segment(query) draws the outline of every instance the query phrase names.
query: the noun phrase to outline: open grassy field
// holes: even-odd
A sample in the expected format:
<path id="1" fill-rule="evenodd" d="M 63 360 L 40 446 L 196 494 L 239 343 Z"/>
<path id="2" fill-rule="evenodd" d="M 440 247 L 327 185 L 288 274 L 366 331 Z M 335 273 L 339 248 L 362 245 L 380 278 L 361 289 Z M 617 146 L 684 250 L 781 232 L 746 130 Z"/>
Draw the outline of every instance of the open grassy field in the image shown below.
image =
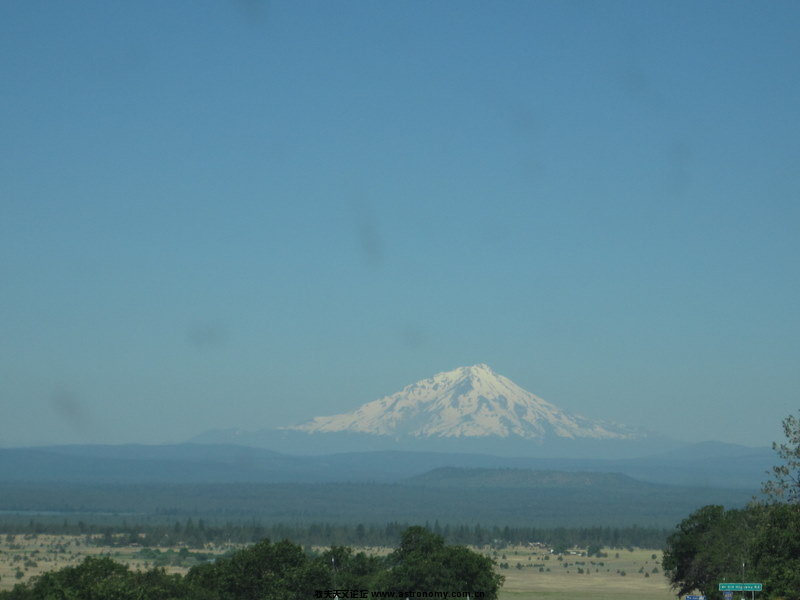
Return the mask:
<path id="1" fill-rule="evenodd" d="M 500 550 L 480 549 L 498 563 L 498 572 L 506 577 L 499 600 L 519 600 L 527 598 L 607 600 L 646 599 L 667 600 L 676 598 L 660 570 L 661 551 L 643 549 L 623 550 L 605 549 L 606 557 L 588 557 L 567 552 L 562 555 L 552 555 L 547 548 L 531 547 L 516 547 Z M 135 569 L 145 569 L 163 565 L 168 572 L 185 573 L 194 563 L 231 550 L 234 546 L 210 547 L 200 551 L 181 548 L 146 549 L 136 545 L 118 547 L 87 545 L 85 536 L 22 535 L 0 537 L 0 590 L 6 590 L 39 574 L 79 563 L 85 556 L 108 556 Z M 356 548 L 375 554 L 385 554 L 389 548 Z"/>
<path id="2" fill-rule="evenodd" d="M 224 553 L 234 546 L 210 547 L 201 551 L 176 548 L 146 549 L 136 545 L 120 546 L 97 546 L 93 544 L 87 544 L 85 536 L 53 535 L 21 535 L 11 536 L 3 535 L 0 539 L 0 590 L 9 590 L 17 583 L 24 582 L 31 578 L 44 572 L 56 570 L 80 563 L 86 556 L 107 556 L 118 562 L 129 565 L 133 569 L 147 569 L 157 566 L 162 566 L 169 572 L 186 573 L 190 567 L 199 562 L 198 551 L 210 557 Z"/>
<path id="3" fill-rule="evenodd" d="M 509 566 L 499 571 L 506 579 L 500 594 L 500 600 L 513 600 L 529 598 L 607 600 L 641 600 L 645 599 L 664 600 L 674 600 L 675 596 L 661 570 L 661 551 L 646 549 L 620 550 L 603 550 L 609 556 L 600 558 L 582 556 L 567 553 L 561 556 L 550 555 L 548 549 L 516 548 L 492 553 L 494 559 Z"/>

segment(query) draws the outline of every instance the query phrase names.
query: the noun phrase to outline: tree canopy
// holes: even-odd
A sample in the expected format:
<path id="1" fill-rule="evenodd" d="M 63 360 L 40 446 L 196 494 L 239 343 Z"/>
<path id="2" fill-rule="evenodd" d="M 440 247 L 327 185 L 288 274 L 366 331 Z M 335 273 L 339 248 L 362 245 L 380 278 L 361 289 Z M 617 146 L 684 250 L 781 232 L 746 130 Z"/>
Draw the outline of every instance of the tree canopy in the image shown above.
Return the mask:
<path id="1" fill-rule="evenodd" d="M 777 453 L 782 462 L 772 468 L 771 474 L 773 478 L 763 484 L 762 491 L 768 500 L 775 502 L 800 503 L 800 418 L 790 415 L 782 421 L 786 442 L 780 444 L 773 442 L 773 448 Z"/>
<path id="2" fill-rule="evenodd" d="M 181 576 L 168 574 L 162 569 L 154 569 L 146 571 L 132 571 L 126 566 L 118 563 L 109 558 L 87 557 L 82 563 L 38 576 L 26 584 L 18 584 L 9 592 L 0 592 L 0 597 L 4 600 L 172 600 L 186 600 L 203 597 L 190 594 L 192 590 L 186 584 Z"/>
<path id="3" fill-rule="evenodd" d="M 442 537 L 421 527 L 410 527 L 403 533 L 399 547 L 386 558 L 370 556 L 347 547 L 335 546 L 319 554 L 306 553 L 302 547 L 287 540 L 274 543 L 266 539 L 226 557 L 191 568 L 185 577 L 167 573 L 161 568 L 135 572 L 109 558 L 87 558 L 78 565 L 43 574 L 24 584 L 18 584 L 9 592 L 0 592 L 0 600 L 291 600 L 333 596 L 338 591 L 341 598 L 356 592 L 368 594 L 373 591 L 434 592 L 481 592 L 486 600 L 496 600 L 502 578 L 495 574 L 492 560 L 465 547 L 446 545 Z"/>
<path id="4" fill-rule="evenodd" d="M 763 484 L 764 502 L 753 502 L 743 510 L 726 510 L 721 506 L 711 505 L 700 508 L 681 522 L 667 540 L 662 565 L 672 585 L 680 596 L 697 590 L 710 599 L 722 599 L 722 594 L 718 588 L 718 583 L 738 581 L 764 583 L 761 599 L 800 600 L 800 420 L 792 415 L 782 421 L 787 442 L 773 445 L 782 462 L 771 470 L 772 479 Z"/>
<path id="5" fill-rule="evenodd" d="M 705 506 L 682 521 L 668 539 L 664 552 L 662 565 L 667 576 L 679 595 L 700 591 L 710 599 L 722 599 L 718 584 L 725 581 L 761 582 L 765 585 L 761 598 L 780 598 L 784 600 L 800 600 L 800 504 L 753 504 L 743 510 L 726 510 L 720 506 Z"/>
<path id="6" fill-rule="evenodd" d="M 442 537 L 418 526 L 407 528 L 403 534 L 399 547 L 387 557 L 388 569 L 380 575 L 379 584 L 383 589 L 402 590 L 468 592 L 474 596 L 476 591 L 483 592 L 488 600 L 496 599 L 503 577 L 494 573 L 492 560 L 463 546 L 447 546 Z"/>

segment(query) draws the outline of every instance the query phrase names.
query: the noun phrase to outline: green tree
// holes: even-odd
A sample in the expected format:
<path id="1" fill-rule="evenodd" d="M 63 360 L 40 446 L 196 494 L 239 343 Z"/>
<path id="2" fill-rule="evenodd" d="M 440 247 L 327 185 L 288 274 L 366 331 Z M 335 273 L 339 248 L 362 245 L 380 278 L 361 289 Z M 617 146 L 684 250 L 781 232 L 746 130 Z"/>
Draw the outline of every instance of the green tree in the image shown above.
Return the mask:
<path id="1" fill-rule="evenodd" d="M 219 560 L 215 563 L 193 567 L 187 575 L 187 581 L 194 589 L 203 589 L 211 592 L 211 596 L 220 600 L 263 600 L 305 598 L 313 597 L 313 591 L 321 586 L 318 577 L 309 577 L 314 572 L 319 576 L 326 576 L 320 570 L 313 571 L 309 569 L 308 559 L 301 547 L 286 540 L 274 544 L 267 539 L 238 552 L 229 558 Z"/>
<path id="2" fill-rule="evenodd" d="M 204 596 L 188 595 L 190 591 L 180 575 L 168 575 L 161 568 L 143 572 L 131 572 L 128 567 L 115 562 L 109 558 L 99 558 L 89 557 L 77 566 L 67 567 L 57 571 L 45 573 L 25 584 L 19 584 L 10 592 L 0 593 L 2 600 L 189 600 L 203 600 Z"/>
<path id="3" fill-rule="evenodd" d="M 377 584 L 387 590 L 421 591 L 482 592 L 487 600 L 495 600 L 504 577 L 494 573 L 494 562 L 489 558 L 461 546 L 447 546 L 442 537 L 433 533 L 422 527 L 414 526 L 406 529 L 402 535 L 399 547 L 387 557 L 388 570 L 377 580 Z"/>
<path id="4" fill-rule="evenodd" d="M 349 547 L 334 546 L 316 558 L 308 570 L 308 575 L 320 584 L 319 589 L 345 589 L 354 590 L 373 589 L 377 578 L 384 569 L 384 561 L 380 558 L 373 556 L 368 556 L 363 552 L 356 553 Z"/>
<path id="5" fill-rule="evenodd" d="M 748 564 L 760 516 L 757 506 L 742 510 L 725 510 L 722 506 L 710 505 L 701 508 L 680 523 L 676 530 L 667 540 L 662 560 L 662 566 L 672 586 L 682 595 L 698 590 L 710 598 L 721 598 L 717 583 L 726 579 L 730 581 L 739 580 L 742 574 L 742 563 Z"/>
<path id="6" fill-rule="evenodd" d="M 596 544 L 590 544 L 587 549 L 587 556 L 591 557 L 592 556 L 599 555 L 602 549 L 600 545 Z"/>
<path id="7" fill-rule="evenodd" d="M 800 504 L 775 504 L 761 509 L 762 518 L 753 542 L 750 561 L 757 580 L 765 582 L 772 597 L 779 597 L 788 600 L 800 600 Z"/>
<path id="8" fill-rule="evenodd" d="M 772 479 L 762 484 L 762 492 L 769 501 L 777 502 L 800 503 L 800 418 L 790 415 L 782 421 L 785 436 L 787 441 L 781 444 L 773 442 L 773 448 L 783 462 L 773 467 L 771 471 Z"/>

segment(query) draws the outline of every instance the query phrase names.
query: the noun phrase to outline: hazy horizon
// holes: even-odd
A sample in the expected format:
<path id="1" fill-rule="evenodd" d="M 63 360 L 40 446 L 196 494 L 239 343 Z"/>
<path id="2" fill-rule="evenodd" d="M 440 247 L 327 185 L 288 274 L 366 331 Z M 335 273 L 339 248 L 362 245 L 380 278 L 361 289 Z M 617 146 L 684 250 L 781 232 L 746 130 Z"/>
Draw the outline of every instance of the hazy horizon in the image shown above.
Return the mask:
<path id="1" fill-rule="evenodd" d="M 0 129 L 0 406 L 0 446 L 58 443 L 177 443 L 214 428 L 263 429 L 345 412 L 442 371 L 484 362 L 525 389 L 569 412 L 648 429 L 682 441 L 715 440 L 760 447 L 782 438 L 781 419 L 797 411 L 800 382 L 800 226 L 800 119 L 800 5 L 793 2 L 539 2 L 237 2 L 8 2 L 0 5 Z"/>

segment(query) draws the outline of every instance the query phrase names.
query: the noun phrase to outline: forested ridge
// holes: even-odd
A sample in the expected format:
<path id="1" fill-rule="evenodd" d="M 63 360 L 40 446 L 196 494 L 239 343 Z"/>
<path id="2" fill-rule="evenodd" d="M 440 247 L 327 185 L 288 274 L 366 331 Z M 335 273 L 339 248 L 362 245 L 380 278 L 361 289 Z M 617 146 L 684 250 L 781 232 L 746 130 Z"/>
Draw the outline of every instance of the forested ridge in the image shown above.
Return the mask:
<path id="1" fill-rule="evenodd" d="M 534 521 L 540 527 L 577 526 L 627 526 L 672 527 L 693 510 L 708 503 L 743 506 L 756 490 L 700 489 L 651 484 L 625 479 L 626 486 L 606 475 L 594 475 L 595 481 L 591 486 L 574 483 L 568 485 L 528 488 L 505 488 L 499 494 L 490 477 L 482 487 L 366 483 L 284 484 L 100 484 L 0 482 L 0 511 L 58 512 L 69 518 L 80 513 L 134 514 L 139 521 L 150 515 L 183 519 L 188 517 L 230 521 L 257 519 L 263 522 L 290 523 L 383 523 L 394 520 L 416 523 L 431 521 L 523 527 Z"/>

